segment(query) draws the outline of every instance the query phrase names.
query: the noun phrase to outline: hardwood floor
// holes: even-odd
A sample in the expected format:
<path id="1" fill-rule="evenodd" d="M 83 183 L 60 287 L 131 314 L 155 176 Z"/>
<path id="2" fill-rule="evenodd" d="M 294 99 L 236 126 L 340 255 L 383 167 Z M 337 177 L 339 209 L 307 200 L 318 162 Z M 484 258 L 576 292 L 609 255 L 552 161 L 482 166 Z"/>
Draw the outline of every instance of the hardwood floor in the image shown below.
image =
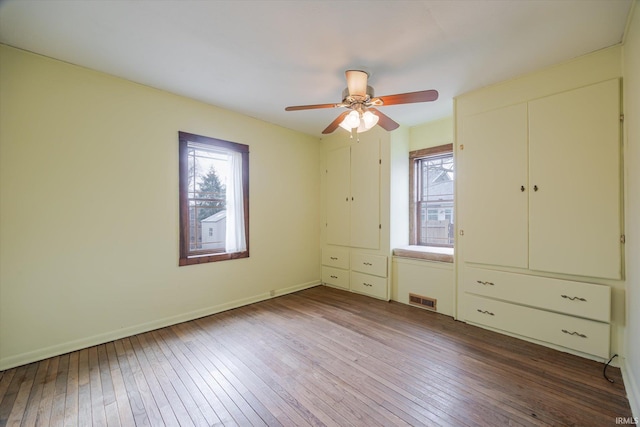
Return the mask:
<path id="1" fill-rule="evenodd" d="M 631 417 L 619 368 L 607 368 L 613 385 L 602 377 L 602 364 L 474 327 L 435 313 L 393 302 L 389 303 L 322 286 L 196 320 L 0 372 L 0 425 L 157 426 L 165 425 L 372 426 L 509 426 L 599 426 L 616 425 L 616 417 Z"/>

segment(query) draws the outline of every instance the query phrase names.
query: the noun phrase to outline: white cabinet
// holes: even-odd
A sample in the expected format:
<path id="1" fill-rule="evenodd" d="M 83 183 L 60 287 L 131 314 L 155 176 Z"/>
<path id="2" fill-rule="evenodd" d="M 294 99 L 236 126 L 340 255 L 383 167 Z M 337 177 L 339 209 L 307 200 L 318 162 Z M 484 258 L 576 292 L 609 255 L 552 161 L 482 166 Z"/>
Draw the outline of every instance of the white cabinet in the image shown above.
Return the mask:
<path id="1" fill-rule="evenodd" d="M 610 330 L 611 290 L 609 286 L 578 282 L 485 269 L 466 267 L 461 271 L 459 316 L 462 320 L 549 343 L 569 349 L 607 359 L 610 355 Z"/>
<path id="2" fill-rule="evenodd" d="M 390 138 L 388 133 L 380 129 L 373 129 L 352 139 L 349 134 L 337 132 L 323 140 L 322 195 L 325 207 L 323 226 L 322 279 L 324 284 L 385 300 L 389 299 L 389 214 L 388 209 L 380 209 L 389 201 L 389 160 Z"/>
<path id="3" fill-rule="evenodd" d="M 464 231 L 464 258 L 466 262 L 528 268 L 528 199 L 526 190 L 528 185 L 527 148 L 527 104 L 519 104 L 468 117 L 462 118 L 462 132 L 458 160 L 458 197 L 461 213 L 459 223 Z"/>
<path id="4" fill-rule="evenodd" d="M 322 251 L 322 282 L 333 286 L 348 289 L 350 288 L 349 281 L 349 251 L 343 248 L 329 247 L 325 247 Z"/>
<path id="5" fill-rule="evenodd" d="M 388 281 L 388 257 L 369 253 L 363 253 L 358 250 L 328 246 L 322 250 L 322 282 L 328 285 L 345 289 L 382 299 L 389 300 Z"/>
<path id="6" fill-rule="evenodd" d="M 619 81 L 616 79 L 471 116 L 461 118 L 461 136 L 458 147 L 458 166 L 461 242 L 464 262 L 521 268 L 544 272 L 613 279 L 621 279 L 621 225 Z"/>
<path id="7" fill-rule="evenodd" d="M 380 144 L 377 140 L 368 140 L 337 149 L 328 152 L 326 160 L 326 240 L 327 244 L 373 249 L 378 249 L 380 244 Z"/>
<path id="8" fill-rule="evenodd" d="M 557 272 L 584 276 L 621 279 L 621 249 L 620 118 L 620 82 L 616 79 L 529 102 L 529 156 L 530 162 L 529 249 L 529 268 L 533 270 Z"/>

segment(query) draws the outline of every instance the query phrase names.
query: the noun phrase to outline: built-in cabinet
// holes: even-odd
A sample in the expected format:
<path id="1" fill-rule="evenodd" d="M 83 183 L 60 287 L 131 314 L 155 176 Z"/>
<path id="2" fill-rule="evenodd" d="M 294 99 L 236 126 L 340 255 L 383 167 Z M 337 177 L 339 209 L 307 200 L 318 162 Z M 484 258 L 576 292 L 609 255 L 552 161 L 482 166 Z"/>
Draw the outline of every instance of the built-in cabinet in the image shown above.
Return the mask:
<path id="1" fill-rule="evenodd" d="M 322 252 L 322 280 L 324 284 L 360 293 L 385 300 L 389 300 L 389 276 L 388 236 L 383 240 L 383 234 L 381 202 L 385 186 L 381 185 L 387 177 L 382 176 L 383 159 L 388 165 L 388 154 L 382 153 L 383 135 L 376 131 L 370 131 L 353 139 L 347 134 L 335 134 L 323 145 L 323 192 L 325 200 L 324 205 L 324 242 Z M 383 230 L 388 233 L 388 223 Z"/>
<path id="2" fill-rule="evenodd" d="M 327 196 L 326 217 L 326 238 L 327 244 L 373 249 L 378 249 L 380 244 L 379 195 L 380 165 L 380 145 L 378 140 L 360 142 L 333 150 L 328 152 L 325 171 L 327 184 L 326 191 Z"/>
<path id="3" fill-rule="evenodd" d="M 620 84 L 617 78 L 472 114 L 457 116 L 458 138 L 456 146 L 458 214 L 458 319 L 605 359 L 610 353 L 611 289 L 602 283 L 604 279 L 620 280 L 623 275 L 622 268 L 620 95 Z"/>
<path id="4" fill-rule="evenodd" d="M 617 79 L 462 118 L 462 133 L 458 150 L 458 171 L 461 217 L 459 222 L 464 241 L 464 258 L 466 262 L 521 268 L 545 272 L 614 279 L 621 279 L 620 124 L 619 83 Z"/>

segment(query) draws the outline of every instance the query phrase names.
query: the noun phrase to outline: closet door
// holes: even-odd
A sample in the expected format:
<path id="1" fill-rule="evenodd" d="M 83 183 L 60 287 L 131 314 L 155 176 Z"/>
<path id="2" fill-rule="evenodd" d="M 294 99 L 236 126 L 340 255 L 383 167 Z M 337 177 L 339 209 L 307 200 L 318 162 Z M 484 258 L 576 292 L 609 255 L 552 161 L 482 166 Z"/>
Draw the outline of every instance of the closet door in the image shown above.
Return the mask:
<path id="1" fill-rule="evenodd" d="M 350 244 L 350 207 L 351 203 L 350 180 L 350 149 L 348 146 L 327 153 L 326 172 L 326 196 L 327 200 L 326 213 L 326 236 L 327 244 L 349 246 Z"/>
<path id="2" fill-rule="evenodd" d="M 463 259 L 467 262 L 504 266 L 527 268 L 528 263 L 527 195 L 529 190 L 527 180 L 527 118 L 526 103 L 507 107 L 463 118 L 461 143 L 463 147 L 458 147 L 457 160 L 460 164 L 458 176 L 460 228 L 465 234 L 461 237 L 463 244 Z"/>
<path id="3" fill-rule="evenodd" d="M 351 233 L 351 246 L 361 248 L 378 249 L 380 244 L 380 149 L 380 142 L 378 138 L 365 138 L 364 134 L 359 141 L 351 146 L 351 209 L 350 213 Z"/>
<path id="4" fill-rule="evenodd" d="M 618 78 L 582 88 L 539 99 L 529 103 L 530 185 L 530 268 L 534 270 L 616 279 L 621 278 L 621 236 L 620 129 L 620 90 Z"/>

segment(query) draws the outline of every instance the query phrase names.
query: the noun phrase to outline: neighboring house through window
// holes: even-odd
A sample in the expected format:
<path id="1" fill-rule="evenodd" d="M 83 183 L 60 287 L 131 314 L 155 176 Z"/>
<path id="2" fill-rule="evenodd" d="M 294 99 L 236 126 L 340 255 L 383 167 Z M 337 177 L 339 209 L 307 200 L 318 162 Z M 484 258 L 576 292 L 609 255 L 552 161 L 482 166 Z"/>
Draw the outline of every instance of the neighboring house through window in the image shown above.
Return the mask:
<path id="1" fill-rule="evenodd" d="M 249 203 L 249 151 L 247 145 L 191 134 L 179 131 L 179 186 L 180 218 L 180 253 L 179 266 L 248 257 Z"/>
<path id="2" fill-rule="evenodd" d="M 440 246 L 453 247 L 454 239 L 454 177 L 453 144 L 449 144 L 441 146 L 413 151 L 410 154 L 410 244 L 424 246 Z"/>

